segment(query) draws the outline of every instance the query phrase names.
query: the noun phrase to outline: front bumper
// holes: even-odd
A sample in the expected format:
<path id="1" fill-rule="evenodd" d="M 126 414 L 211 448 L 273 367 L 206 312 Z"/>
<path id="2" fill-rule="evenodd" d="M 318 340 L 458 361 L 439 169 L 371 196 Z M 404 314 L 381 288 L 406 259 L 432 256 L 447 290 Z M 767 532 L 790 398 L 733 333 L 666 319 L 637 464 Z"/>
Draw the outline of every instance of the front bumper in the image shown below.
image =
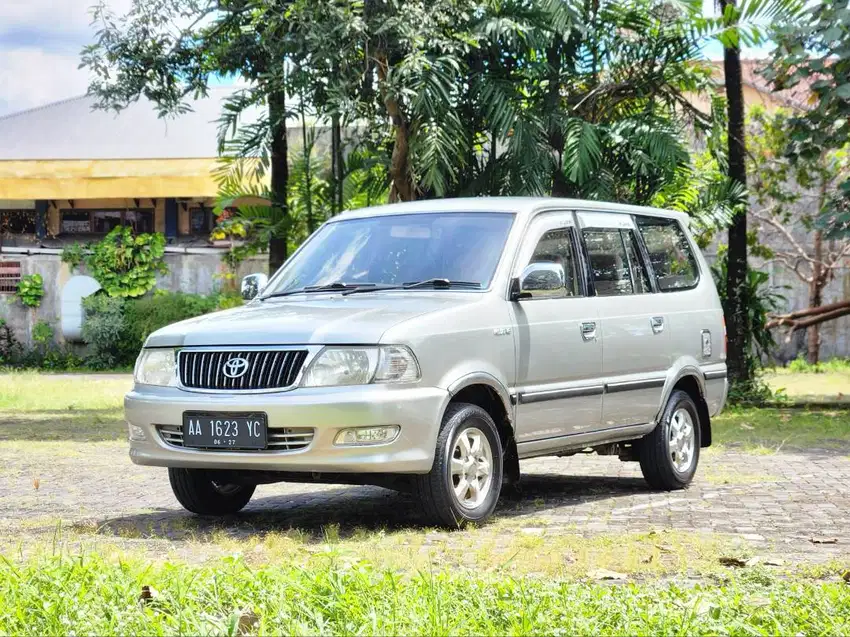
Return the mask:
<path id="1" fill-rule="evenodd" d="M 128 423 L 142 429 L 145 440 L 130 442 L 130 457 L 135 464 L 167 467 L 277 471 L 364 473 L 427 473 L 433 464 L 437 436 L 443 412 L 449 400 L 449 393 L 443 389 L 431 387 L 402 388 L 378 385 L 350 387 L 300 389 L 272 394 L 208 394 L 189 392 L 174 387 L 137 386 L 125 398 L 125 417 Z M 158 425 L 182 426 L 183 411 L 211 411 L 232 412 L 261 411 L 267 414 L 269 428 L 309 427 L 316 431 L 309 447 L 295 451 L 212 451 L 188 449 L 166 443 L 157 429 Z M 400 425 L 400 434 L 393 442 L 381 445 L 340 447 L 332 444 L 336 435 L 342 428 L 374 426 L 378 425 Z"/>

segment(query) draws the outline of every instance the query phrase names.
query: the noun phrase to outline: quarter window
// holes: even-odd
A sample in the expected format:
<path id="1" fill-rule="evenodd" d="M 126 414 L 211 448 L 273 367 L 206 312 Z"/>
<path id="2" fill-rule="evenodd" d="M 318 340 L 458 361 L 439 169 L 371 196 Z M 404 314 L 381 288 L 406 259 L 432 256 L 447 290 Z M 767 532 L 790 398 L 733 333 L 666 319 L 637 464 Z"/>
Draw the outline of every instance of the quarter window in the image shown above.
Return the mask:
<path id="1" fill-rule="evenodd" d="M 531 298 L 556 298 L 579 296 L 578 278 L 576 274 L 576 261 L 574 255 L 572 236 L 570 228 L 559 228 L 548 231 L 540 238 L 530 259 L 529 266 L 533 264 L 544 264 L 551 265 L 553 269 L 550 273 L 542 271 L 534 275 L 540 280 L 539 291 L 535 291 L 536 282 L 526 279 L 523 283 L 523 290 L 531 294 Z M 563 269 L 564 287 L 558 286 L 557 290 L 552 288 L 551 282 L 543 280 L 548 276 L 559 278 L 557 271 L 559 267 Z"/>
<path id="2" fill-rule="evenodd" d="M 583 232 L 587 248 L 591 271 L 597 296 L 616 296 L 646 293 L 650 291 L 649 280 L 644 265 L 640 259 L 635 237 L 633 231 L 616 229 L 588 229 Z"/>
<path id="3" fill-rule="evenodd" d="M 699 280 L 699 271 L 692 248 L 680 224 L 674 219 L 647 217 L 637 217 L 638 226 L 643 237 L 660 291 L 665 292 L 694 288 Z"/>

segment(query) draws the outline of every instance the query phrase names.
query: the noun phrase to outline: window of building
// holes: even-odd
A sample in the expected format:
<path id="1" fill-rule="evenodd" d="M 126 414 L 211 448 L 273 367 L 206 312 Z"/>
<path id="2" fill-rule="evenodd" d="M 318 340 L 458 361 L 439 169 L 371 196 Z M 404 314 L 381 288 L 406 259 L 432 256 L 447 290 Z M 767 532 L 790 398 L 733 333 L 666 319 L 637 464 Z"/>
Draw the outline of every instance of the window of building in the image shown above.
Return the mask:
<path id="1" fill-rule="evenodd" d="M 646 293 L 650 291 L 648 276 L 645 267 L 639 257 L 636 240 L 631 230 L 610 229 L 589 229 L 583 231 L 596 293 L 597 296 L 614 296 Z"/>
<path id="2" fill-rule="evenodd" d="M 15 234 L 36 234 L 36 214 L 34 210 L 0 210 L 0 233 Z"/>
<path id="3" fill-rule="evenodd" d="M 209 235 L 212 231 L 214 224 L 214 216 L 211 208 L 201 207 L 194 207 L 189 209 L 189 233 L 192 235 Z"/>
<path id="4" fill-rule="evenodd" d="M 571 228 L 559 228 L 548 231 L 540 238 L 528 265 L 539 263 L 550 264 L 563 267 L 564 277 L 564 286 L 557 290 L 549 289 L 549 285 L 542 285 L 546 289 L 536 293 L 533 289 L 523 288 L 535 298 L 555 298 L 579 295 L 578 280 L 576 273 L 576 262 L 574 256 Z"/>
<path id="5" fill-rule="evenodd" d="M 17 261 L 0 261 L 0 294 L 13 294 L 17 292 L 17 286 L 21 279 L 21 263 Z"/>
<path id="6" fill-rule="evenodd" d="M 660 291 L 665 292 L 694 288 L 699 280 L 699 271 L 692 248 L 682 228 L 676 220 L 671 219 L 637 216 L 637 223 L 648 251 L 649 257 Z"/>
<path id="7" fill-rule="evenodd" d="M 130 226 L 135 233 L 150 233 L 154 231 L 154 211 L 149 209 L 123 210 L 111 210 L 107 209 L 95 210 L 74 210 L 61 210 L 60 234 L 106 234 L 118 226 Z"/>

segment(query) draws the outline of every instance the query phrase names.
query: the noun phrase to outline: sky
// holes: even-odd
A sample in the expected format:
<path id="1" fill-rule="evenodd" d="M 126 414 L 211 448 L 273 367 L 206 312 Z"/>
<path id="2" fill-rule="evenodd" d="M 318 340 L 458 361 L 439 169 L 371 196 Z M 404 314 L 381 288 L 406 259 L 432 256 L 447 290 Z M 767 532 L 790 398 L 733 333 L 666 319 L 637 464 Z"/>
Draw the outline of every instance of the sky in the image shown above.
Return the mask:
<path id="1" fill-rule="evenodd" d="M 90 25 L 90 6 L 97 0 L 0 0 L 0 116 L 83 94 L 88 87 L 88 72 L 78 68 L 80 49 L 94 40 L 94 29 Z M 129 8 L 131 0 L 107 0 L 111 9 L 120 15 Z M 722 58 L 722 50 L 716 43 L 705 48 L 705 54 L 712 59 Z M 710 11 L 714 0 L 704 0 L 704 11 Z M 760 51 L 744 51 L 745 56 L 756 57 Z"/>
<path id="2" fill-rule="evenodd" d="M 88 75 L 86 71 L 78 69 L 80 49 L 94 39 L 94 30 L 91 26 L 89 8 L 95 0 L 0 0 L 0 116 L 85 93 L 88 85 Z M 131 0 L 109 0 L 109 6 L 117 12 L 127 11 Z"/>

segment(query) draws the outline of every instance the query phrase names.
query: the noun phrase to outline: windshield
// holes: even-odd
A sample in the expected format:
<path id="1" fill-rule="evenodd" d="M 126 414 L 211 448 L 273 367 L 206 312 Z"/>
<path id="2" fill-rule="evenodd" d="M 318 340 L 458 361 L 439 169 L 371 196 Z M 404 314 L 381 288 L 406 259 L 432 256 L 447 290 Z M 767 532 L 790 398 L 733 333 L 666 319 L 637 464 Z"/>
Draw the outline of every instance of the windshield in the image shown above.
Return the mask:
<path id="1" fill-rule="evenodd" d="M 285 268 L 280 277 L 264 291 L 263 297 L 309 287 L 343 283 L 347 285 L 402 285 L 436 278 L 478 283 L 481 289 L 489 286 L 513 221 L 513 215 L 508 213 L 454 213 L 424 213 L 363 218 L 330 223 L 321 228 Z"/>

